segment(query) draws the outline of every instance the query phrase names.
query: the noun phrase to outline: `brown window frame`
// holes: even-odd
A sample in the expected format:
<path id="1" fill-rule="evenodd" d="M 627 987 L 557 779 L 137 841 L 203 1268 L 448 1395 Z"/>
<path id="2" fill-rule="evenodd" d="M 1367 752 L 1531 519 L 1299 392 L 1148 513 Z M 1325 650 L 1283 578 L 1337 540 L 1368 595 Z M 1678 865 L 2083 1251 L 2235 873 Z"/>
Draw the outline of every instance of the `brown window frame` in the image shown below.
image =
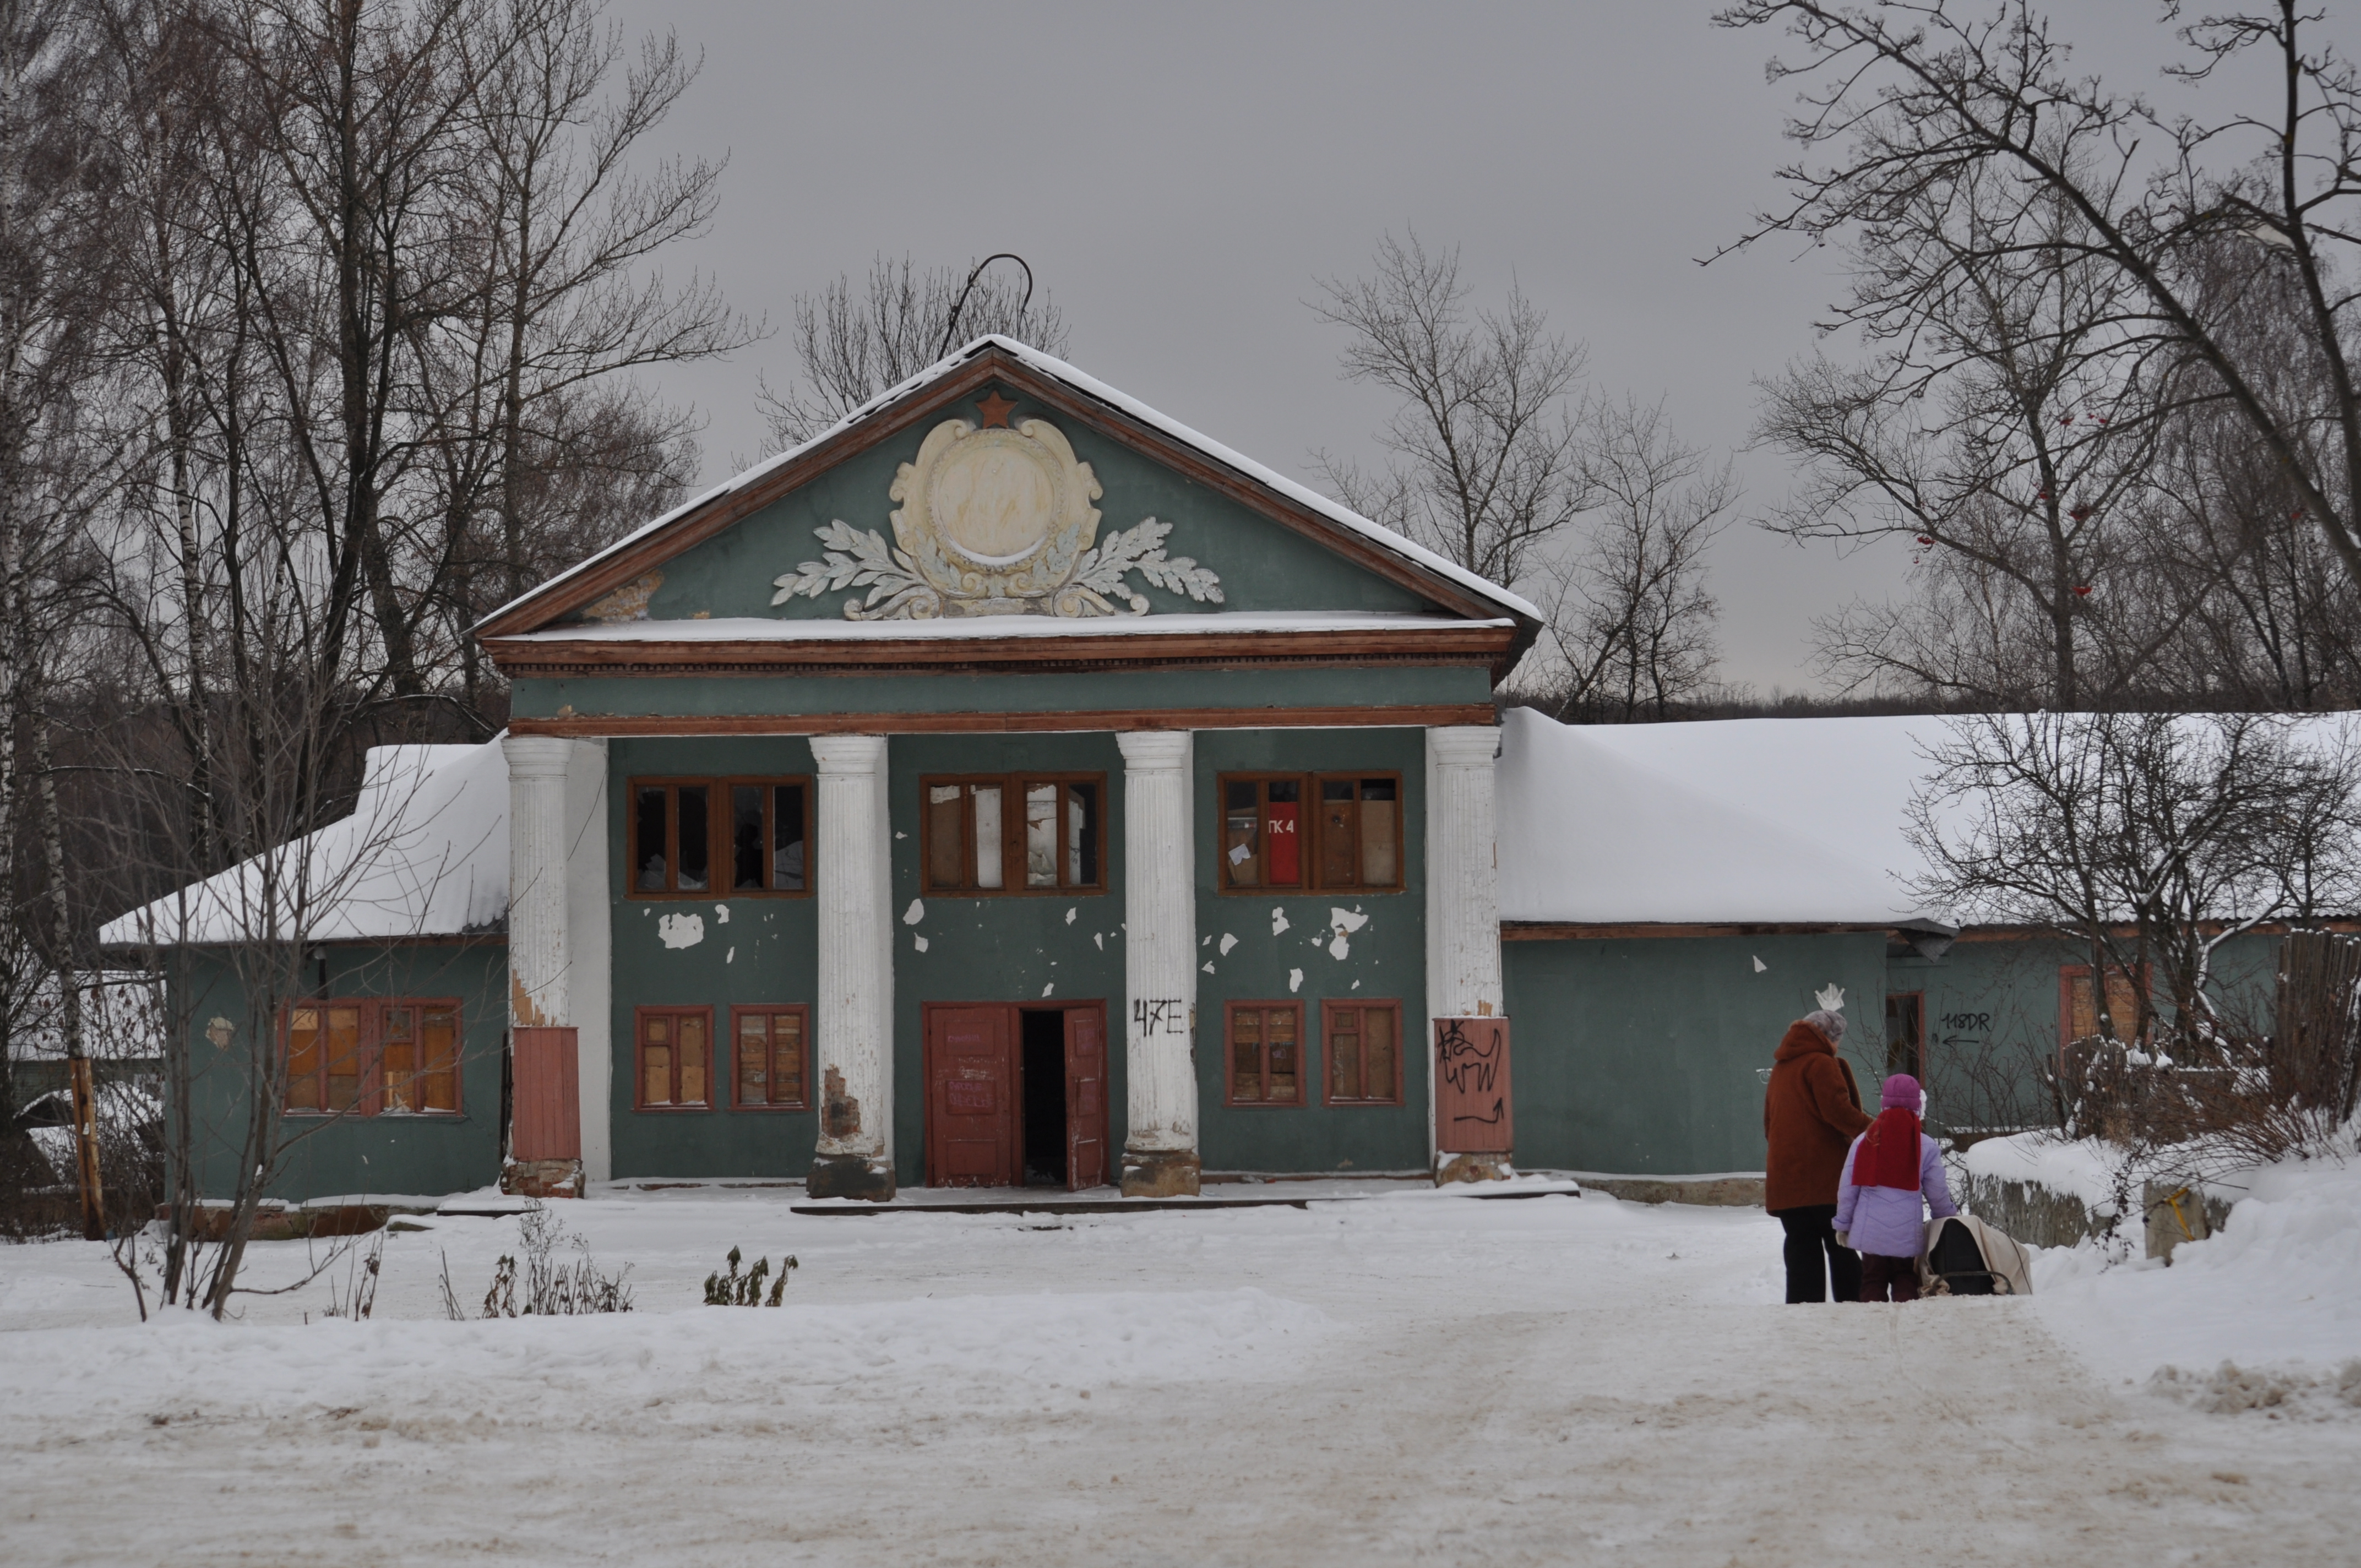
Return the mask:
<path id="1" fill-rule="evenodd" d="M 459 998 L 405 996 L 384 997 L 338 997 L 291 1000 L 280 1007 L 277 1026 L 278 1043 L 286 1076 L 280 1099 L 282 1116 L 327 1118 L 335 1117 L 458 1119 L 466 1115 L 464 1066 L 466 1052 L 465 1017 Z M 447 1068 L 452 1104 L 447 1107 L 387 1109 L 388 1088 L 384 1064 L 390 1010 L 411 1008 L 418 1016 L 413 1045 L 423 1049 L 425 1014 L 446 1011 L 451 1016 L 451 1052 Z M 328 1076 L 324 1061 L 309 1077 L 317 1084 L 316 1104 L 296 1105 L 291 1102 L 299 1079 L 293 1070 L 295 1014 L 300 1011 L 322 1011 L 349 1007 L 360 1012 L 355 1049 L 357 1088 L 353 1104 L 336 1109 L 326 1106 Z M 414 1068 L 410 1076 L 413 1082 L 434 1075 L 423 1068 Z"/>
<path id="2" fill-rule="evenodd" d="M 1224 1107 L 1253 1110 L 1301 1110 L 1312 1103 L 1313 1097 L 1306 1086 L 1319 1069 L 1311 1058 L 1310 1044 L 1305 1033 L 1305 1003 L 1300 999 L 1240 999 L 1224 1003 L 1222 1045 Z M 1266 1098 L 1243 1100 L 1237 1098 L 1235 1023 L 1237 1013 L 1250 1010 L 1266 1015 L 1281 1010 L 1293 1013 L 1298 1056 L 1296 1097 L 1286 1102 Z M 1268 1039 L 1261 1041 L 1260 1075 L 1267 1090 L 1270 1073 Z"/>
<path id="3" fill-rule="evenodd" d="M 2077 980 L 2089 981 L 2092 974 L 2092 965 L 2085 963 L 2059 966 L 2059 1059 L 2062 1064 L 2066 1051 L 2078 1037 L 2072 1033 L 2073 982 Z M 2105 965 L 2107 982 L 2125 981 L 2134 1004 L 2135 1015 L 2128 1021 L 2137 1027 L 2137 992 L 2146 991 L 2153 1003 L 2152 978 L 2148 965 L 2141 964 L 2136 978 L 2124 975 L 2119 966 Z M 2136 1034 L 2126 1043 L 2138 1044 L 2141 1038 Z M 2097 997 L 2094 993 L 2093 1015 L 2095 1020 Z M 2119 1028 L 2125 1020 L 2116 1019 Z"/>
<path id="4" fill-rule="evenodd" d="M 1343 1108 L 1367 1107 L 1400 1107 L 1405 1103 L 1402 1003 L 1396 998 L 1323 998 L 1321 1003 L 1322 1105 Z M 1391 1091 L 1386 1095 L 1337 1096 L 1333 1091 L 1334 1062 L 1338 1058 L 1335 1043 L 1337 1014 L 1346 1010 L 1388 1012 L 1393 1016 L 1394 1055 Z M 1365 1091 L 1367 1084 L 1367 1059 L 1365 1047 L 1361 1058 Z"/>
<path id="5" fill-rule="evenodd" d="M 811 1111 L 812 1048 L 809 1004 L 731 1004 L 729 1009 L 730 1029 L 730 1110 L 757 1113 L 807 1113 Z M 747 1102 L 739 1095 L 743 1082 L 740 1052 L 741 1046 L 741 1019 L 751 1015 L 770 1017 L 793 1016 L 798 1020 L 801 1040 L 799 1081 L 796 1085 L 794 1101 L 786 1102 L 773 1099 L 761 1102 Z M 766 1065 L 766 1079 L 775 1082 L 769 1070 L 775 1064 L 775 1058 Z M 775 1037 L 770 1048 L 775 1051 Z"/>
<path id="6" fill-rule="evenodd" d="M 1407 828 L 1403 775 L 1398 769 L 1330 770 L 1314 772 L 1254 771 L 1224 772 L 1216 775 L 1213 841 L 1217 864 L 1217 892 L 1223 895 L 1262 896 L 1267 894 L 1385 894 L 1407 891 Z M 1390 781 L 1394 794 L 1394 877 L 1389 883 L 1366 883 L 1357 879 L 1332 883 L 1323 873 L 1327 839 L 1323 787 L 1332 782 L 1352 782 L 1356 804 L 1366 781 Z M 1235 865 L 1229 860 L 1229 793 L 1233 784 L 1266 786 L 1275 782 L 1298 784 L 1298 881 L 1276 883 L 1267 878 L 1246 884 L 1234 881 Z M 1257 839 L 1263 846 L 1269 841 L 1268 788 L 1257 794 Z M 1356 867 L 1366 862 L 1356 824 L 1354 854 Z"/>
<path id="7" fill-rule="evenodd" d="M 721 1108 L 721 1102 L 713 1095 L 714 1007 L 710 1004 L 647 1004 L 633 1006 L 632 1077 L 634 1111 L 650 1114 L 709 1113 Z M 708 1093 L 701 1102 L 649 1102 L 644 1095 L 645 1083 L 646 1021 L 652 1014 L 675 1018 L 700 1016 L 704 1024 L 704 1083 Z M 681 1058 L 676 1040 L 671 1043 L 670 1089 L 676 1094 L 679 1089 Z"/>
<path id="8" fill-rule="evenodd" d="M 1108 823 L 1111 813 L 1106 773 L 1049 770 L 925 774 L 918 780 L 919 877 L 921 896 L 947 898 L 1050 897 L 1100 897 L 1108 892 Z M 1057 886 L 1027 885 L 1025 799 L 1027 787 L 1041 784 L 1058 786 L 1060 877 Z M 1098 804 L 1092 840 L 1097 881 L 1088 883 L 1066 881 L 1064 863 L 1068 799 L 1064 785 L 1087 783 L 1097 790 Z M 1000 857 L 1002 885 L 993 889 L 977 885 L 972 796 L 966 793 L 980 785 L 998 788 L 1001 795 Z M 951 785 L 961 788 L 960 865 L 965 881 L 954 887 L 933 881 L 936 839 L 932 791 Z"/>
<path id="9" fill-rule="evenodd" d="M 811 775 L 785 774 L 686 775 L 652 774 L 627 778 L 624 802 L 626 834 L 624 881 L 627 898 L 667 902 L 811 897 L 814 890 L 816 792 Z M 741 785 L 763 788 L 764 828 L 774 833 L 776 787 L 795 787 L 801 791 L 803 861 L 803 888 L 734 888 L 733 789 Z M 703 787 L 708 793 L 708 887 L 684 890 L 677 885 L 679 820 L 677 791 L 683 787 Z M 666 789 L 666 888 L 653 891 L 640 886 L 641 856 L 639 795 L 643 789 Z"/>

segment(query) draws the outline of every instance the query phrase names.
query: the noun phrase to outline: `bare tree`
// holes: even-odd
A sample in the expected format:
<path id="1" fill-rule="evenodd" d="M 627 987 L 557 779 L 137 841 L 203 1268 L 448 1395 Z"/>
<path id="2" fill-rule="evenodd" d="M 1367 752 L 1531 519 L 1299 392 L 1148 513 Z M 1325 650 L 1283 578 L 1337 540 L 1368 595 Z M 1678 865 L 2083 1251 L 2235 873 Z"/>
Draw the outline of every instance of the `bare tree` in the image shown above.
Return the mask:
<path id="1" fill-rule="evenodd" d="M 1385 236 L 1370 279 L 1323 280 L 1316 314 L 1353 334 L 1342 358 L 1346 378 L 1373 384 L 1398 395 L 1402 404 L 1378 438 L 1390 457 L 1383 470 L 1367 474 L 1348 460 L 1316 455 L 1323 479 L 1347 505 L 1487 579 L 1511 587 L 1524 575 L 1530 557 L 1591 503 L 1582 462 L 1582 423 L 1576 402 L 1587 356 L 1582 346 L 1548 331 L 1546 314 L 1512 285 L 1503 309 L 1469 311 L 1472 287 L 1460 280 L 1458 251 L 1429 254 L 1413 232 L 1406 244 Z"/>
<path id="2" fill-rule="evenodd" d="M 1584 516 L 1581 544 L 1542 568 L 1552 648 L 1535 681 L 1536 694 L 1561 719 L 1609 723 L 1670 717 L 1712 685 L 1718 656 L 1715 634 L 1719 608 L 1704 583 L 1706 551 L 1723 529 L 1738 494 L 1728 461 L 1713 468 L 1703 450 L 1681 443 L 1661 407 L 1626 400 L 1600 405 L 1587 416 L 1580 473 L 1594 505 Z"/>
<path id="3" fill-rule="evenodd" d="M 2074 226 L 2057 236 L 2067 256 L 2104 272 L 2121 297 L 2109 320 L 2120 350 L 2208 373 L 2209 389 L 2253 433 L 2353 580 L 2361 585 L 2361 391 L 2350 358 L 2356 296 L 2347 283 L 2361 237 L 2361 76 L 2295 0 L 2236 7 L 2178 27 L 2185 56 L 2171 74 L 2192 90 L 2197 112 L 2170 115 L 2071 68 L 2067 46 L 2030 0 L 1969 8 L 1937 0 L 1857 8 L 1819 0 L 1742 0 L 1719 14 L 1725 27 L 1784 25 L 1805 51 L 1799 64 L 1772 63 L 1771 79 L 1803 83 L 1802 107 L 1788 132 L 1808 153 L 1833 152 L 1832 162 L 1784 169 L 1793 200 L 1762 217 L 1732 249 L 1780 232 L 1818 239 L 1890 232 L 1897 242 L 1880 278 L 1836 310 L 1838 322 L 1901 339 L 1933 319 L 1974 266 L 2015 256 L 2023 239 L 2014 223 L 1964 246 L 1916 225 L 1892 232 L 1894 215 L 1927 203 L 1947 204 L 1973 182 L 1996 178 L 2034 203 L 2070 213 Z M 2328 400 L 2285 401 L 2275 368 L 2227 329 L 2244 286 L 2283 269 L 2304 305 L 2300 353 L 2317 364 Z M 2247 265 L 2227 276 L 2209 259 L 2223 247 L 2242 247 Z M 2272 84 L 2242 98 L 2240 77 Z"/>
<path id="4" fill-rule="evenodd" d="M 759 395 L 774 452 L 803 443 L 942 356 L 949 337 L 963 343 L 987 334 L 1004 334 L 1056 356 L 1064 352 L 1069 330 L 1049 293 L 1034 294 L 1029 272 L 1009 266 L 918 269 L 911 258 L 873 258 L 866 280 L 859 287 L 845 274 L 818 291 L 796 296 L 794 341 L 801 367 L 801 378 L 782 393 L 764 384 Z"/>

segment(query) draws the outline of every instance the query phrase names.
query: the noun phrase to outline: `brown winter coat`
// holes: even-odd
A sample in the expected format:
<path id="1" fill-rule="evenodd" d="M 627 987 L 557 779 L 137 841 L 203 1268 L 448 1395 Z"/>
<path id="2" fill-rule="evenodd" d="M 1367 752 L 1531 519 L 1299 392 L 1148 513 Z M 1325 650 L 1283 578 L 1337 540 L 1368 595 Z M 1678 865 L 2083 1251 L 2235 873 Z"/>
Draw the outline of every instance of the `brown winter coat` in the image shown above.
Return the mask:
<path id="1" fill-rule="evenodd" d="M 1817 1028 L 1799 1020 L 1789 1027 L 1776 1052 L 1764 1102 L 1764 1126 L 1768 1147 L 1764 1207 L 1772 1211 L 1836 1203 L 1843 1161 L 1852 1140 L 1871 1125 L 1850 1069 Z"/>

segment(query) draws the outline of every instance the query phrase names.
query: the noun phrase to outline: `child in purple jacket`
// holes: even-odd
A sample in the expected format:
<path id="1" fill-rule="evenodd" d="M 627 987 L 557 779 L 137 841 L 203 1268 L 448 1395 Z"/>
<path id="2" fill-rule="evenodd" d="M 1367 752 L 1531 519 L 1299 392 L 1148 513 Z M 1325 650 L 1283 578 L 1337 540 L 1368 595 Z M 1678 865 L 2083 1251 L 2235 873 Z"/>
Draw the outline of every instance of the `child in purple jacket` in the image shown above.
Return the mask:
<path id="1" fill-rule="evenodd" d="M 1897 1073 L 1883 1080 L 1879 1117 L 1852 1143 L 1842 1168 L 1833 1226 L 1839 1240 L 1862 1255 L 1862 1301 L 1910 1301 L 1918 1299 L 1917 1258 L 1923 1249 L 1927 1210 L 1938 1219 L 1956 1215 L 1937 1144 L 1921 1130 L 1918 1110 L 1924 1100 L 1916 1079 Z"/>

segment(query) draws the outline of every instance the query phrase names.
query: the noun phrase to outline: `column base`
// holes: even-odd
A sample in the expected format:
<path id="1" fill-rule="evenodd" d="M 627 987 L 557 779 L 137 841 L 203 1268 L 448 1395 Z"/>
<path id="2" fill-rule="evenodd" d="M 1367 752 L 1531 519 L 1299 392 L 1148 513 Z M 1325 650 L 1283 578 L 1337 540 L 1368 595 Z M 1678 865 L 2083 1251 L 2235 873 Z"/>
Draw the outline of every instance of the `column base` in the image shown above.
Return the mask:
<path id="1" fill-rule="evenodd" d="M 1191 1150 L 1125 1150 L 1122 1160 L 1120 1190 L 1126 1198 L 1166 1198 L 1200 1195 L 1202 1163 L 1199 1154 Z"/>
<path id="2" fill-rule="evenodd" d="M 585 1179 L 582 1160 L 572 1158 L 509 1161 L 501 1172 L 500 1186 L 503 1194 L 541 1199 L 583 1197 Z"/>
<path id="3" fill-rule="evenodd" d="M 893 1201 L 896 1193 L 895 1175 L 890 1161 L 862 1156 L 818 1154 L 807 1180 L 807 1194 L 812 1198 L 843 1198 L 882 1202 Z"/>
<path id="4" fill-rule="evenodd" d="M 1512 1157 L 1510 1153 L 1487 1153 L 1483 1154 L 1438 1154 L 1433 1180 L 1437 1187 L 1456 1183 L 1510 1179 L 1514 1175 Z"/>

